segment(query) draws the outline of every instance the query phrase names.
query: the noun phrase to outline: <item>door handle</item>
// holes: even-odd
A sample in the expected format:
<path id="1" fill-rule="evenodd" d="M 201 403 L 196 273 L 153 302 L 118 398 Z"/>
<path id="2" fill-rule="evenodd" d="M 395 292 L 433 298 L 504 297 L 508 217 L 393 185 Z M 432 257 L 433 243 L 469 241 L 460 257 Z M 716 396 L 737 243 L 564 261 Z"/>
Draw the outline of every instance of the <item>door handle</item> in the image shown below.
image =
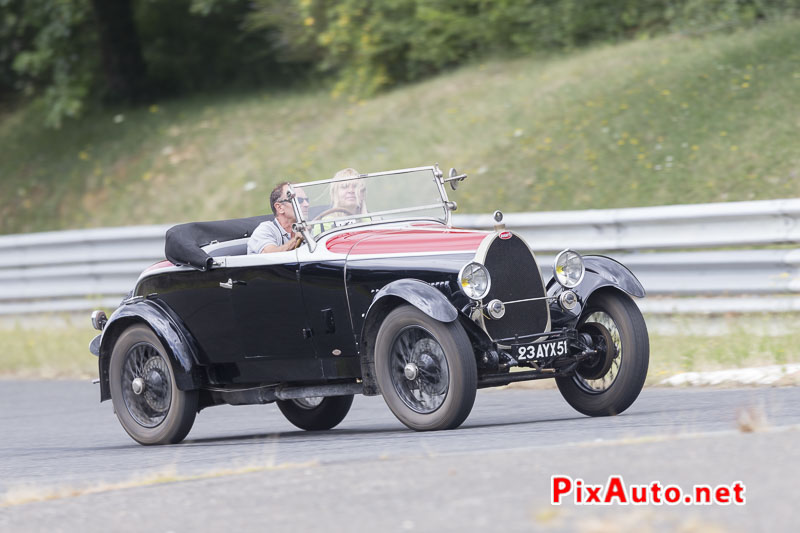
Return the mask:
<path id="1" fill-rule="evenodd" d="M 219 283 L 220 287 L 228 289 L 232 289 L 234 285 L 244 285 L 248 284 L 244 281 L 238 280 L 233 280 L 230 278 L 225 282 L 221 282 Z"/>

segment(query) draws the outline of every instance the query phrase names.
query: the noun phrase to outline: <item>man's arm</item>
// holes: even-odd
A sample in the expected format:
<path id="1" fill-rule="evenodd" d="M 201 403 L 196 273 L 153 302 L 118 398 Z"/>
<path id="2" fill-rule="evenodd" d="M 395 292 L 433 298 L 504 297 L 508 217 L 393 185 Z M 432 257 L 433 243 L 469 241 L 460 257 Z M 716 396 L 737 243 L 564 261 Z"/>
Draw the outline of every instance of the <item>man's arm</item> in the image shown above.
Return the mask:
<path id="1" fill-rule="evenodd" d="M 267 246 L 273 246 L 277 247 L 281 240 L 280 235 L 272 222 L 262 222 L 254 231 L 247 244 L 247 254 L 257 254 L 262 252 Z"/>
<path id="2" fill-rule="evenodd" d="M 265 244 L 258 253 L 270 253 L 277 252 L 288 251 L 292 250 L 296 248 L 302 243 L 303 239 L 301 235 L 296 235 L 284 244 L 279 246 L 275 244 Z"/>

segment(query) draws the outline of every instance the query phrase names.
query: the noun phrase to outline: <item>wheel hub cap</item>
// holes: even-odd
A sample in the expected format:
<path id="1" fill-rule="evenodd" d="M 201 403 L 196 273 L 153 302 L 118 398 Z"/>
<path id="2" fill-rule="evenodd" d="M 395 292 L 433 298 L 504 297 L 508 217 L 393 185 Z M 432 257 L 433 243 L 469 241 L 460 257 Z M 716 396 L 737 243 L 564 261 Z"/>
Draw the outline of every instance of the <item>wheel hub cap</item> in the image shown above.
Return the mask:
<path id="1" fill-rule="evenodd" d="M 147 379 L 147 383 L 151 386 L 159 389 L 162 385 L 163 381 L 160 374 L 156 371 L 151 371 Z"/>
<path id="2" fill-rule="evenodd" d="M 404 372 L 405 378 L 411 381 L 415 380 L 418 376 L 419 370 L 415 363 L 409 363 L 404 367 Z"/>
<path id="3" fill-rule="evenodd" d="M 587 361 L 581 364 L 578 368 L 580 375 L 585 379 L 592 380 L 601 379 L 610 369 L 616 354 L 616 348 L 610 332 L 604 325 L 596 322 L 587 322 L 581 327 L 581 332 L 588 337 L 589 343 L 597 349 L 598 353 Z"/>
<path id="4" fill-rule="evenodd" d="M 138 377 L 133 380 L 131 384 L 134 394 L 139 395 L 143 392 L 144 388 L 144 380 L 140 377 Z"/>

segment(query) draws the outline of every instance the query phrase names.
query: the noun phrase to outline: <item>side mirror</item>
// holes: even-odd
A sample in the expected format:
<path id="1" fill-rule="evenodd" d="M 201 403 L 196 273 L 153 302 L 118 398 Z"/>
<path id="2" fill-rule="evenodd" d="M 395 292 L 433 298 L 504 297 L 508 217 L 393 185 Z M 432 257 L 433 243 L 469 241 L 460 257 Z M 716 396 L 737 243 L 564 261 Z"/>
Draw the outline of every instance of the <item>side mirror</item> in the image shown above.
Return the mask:
<path id="1" fill-rule="evenodd" d="M 456 190 L 459 182 L 464 180 L 468 176 L 465 174 L 459 174 L 455 168 L 451 168 L 449 171 L 448 176 L 443 182 L 448 182 L 453 190 Z"/>

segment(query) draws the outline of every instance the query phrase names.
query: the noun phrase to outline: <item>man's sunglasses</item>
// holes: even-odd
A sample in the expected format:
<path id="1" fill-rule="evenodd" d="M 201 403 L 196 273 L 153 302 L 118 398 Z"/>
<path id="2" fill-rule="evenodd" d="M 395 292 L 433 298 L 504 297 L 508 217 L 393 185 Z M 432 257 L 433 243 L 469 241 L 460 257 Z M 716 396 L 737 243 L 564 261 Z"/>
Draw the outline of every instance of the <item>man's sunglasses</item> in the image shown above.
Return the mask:
<path id="1" fill-rule="evenodd" d="M 310 204 L 308 197 L 301 197 L 297 196 L 299 197 L 294 197 L 297 199 L 298 203 L 303 203 Z M 291 203 L 291 199 L 283 199 L 285 200 L 280 200 L 279 203 Z"/>

